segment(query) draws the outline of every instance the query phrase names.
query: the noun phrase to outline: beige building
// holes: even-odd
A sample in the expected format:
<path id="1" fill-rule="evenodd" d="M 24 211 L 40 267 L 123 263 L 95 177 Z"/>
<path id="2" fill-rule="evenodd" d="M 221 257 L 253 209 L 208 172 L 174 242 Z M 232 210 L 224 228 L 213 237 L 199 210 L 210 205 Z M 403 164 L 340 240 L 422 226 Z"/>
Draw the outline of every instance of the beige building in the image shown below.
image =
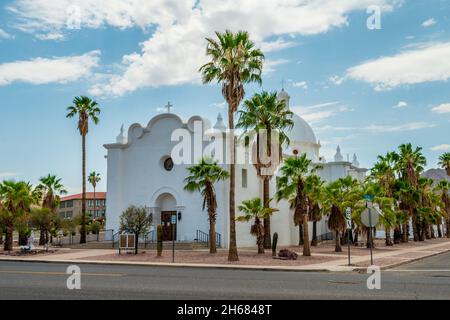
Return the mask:
<path id="1" fill-rule="evenodd" d="M 93 219 L 105 217 L 106 213 L 106 192 L 96 192 L 95 197 L 93 192 L 86 192 L 86 212 L 87 216 Z M 65 219 L 70 219 L 77 216 L 77 215 L 81 215 L 82 207 L 82 194 L 73 195 L 61 198 L 60 205 L 58 211 L 60 218 Z"/>

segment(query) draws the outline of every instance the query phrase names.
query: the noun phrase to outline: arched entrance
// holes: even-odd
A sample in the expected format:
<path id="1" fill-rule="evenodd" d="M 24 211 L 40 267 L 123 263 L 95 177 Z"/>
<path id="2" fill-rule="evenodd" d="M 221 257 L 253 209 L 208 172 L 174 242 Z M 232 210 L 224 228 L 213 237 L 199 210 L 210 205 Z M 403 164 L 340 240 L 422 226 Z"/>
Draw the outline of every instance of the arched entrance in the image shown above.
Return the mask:
<path id="1" fill-rule="evenodd" d="M 163 241 L 168 241 L 177 240 L 177 223 L 172 226 L 172 217 L 178 220 L 177 218 L 176 201 L 172 195 L 168 193 L 162 193 L 157 199 L 155 204 L 160 210 L 160 223 L 163 227 Z"/>

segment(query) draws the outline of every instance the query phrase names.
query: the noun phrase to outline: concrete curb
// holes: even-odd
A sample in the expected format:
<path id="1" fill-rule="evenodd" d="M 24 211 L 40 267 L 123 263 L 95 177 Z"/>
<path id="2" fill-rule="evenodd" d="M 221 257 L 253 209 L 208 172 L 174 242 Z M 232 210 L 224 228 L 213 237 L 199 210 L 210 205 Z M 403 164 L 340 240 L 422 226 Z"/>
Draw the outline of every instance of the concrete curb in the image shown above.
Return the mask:
<path id="1" fill-rule="evenodd" d="M 287 266 L 269 266 L 247 265 L 234 265 L 212 264 L 171 263 L 164 263 L 129 261 L 110 261 L 88 260 L 68 260 L 62 259 L 52 260 L 38 259 L 10 258 L 0 257 L 0 261 L 26 262 L 31 263 L 47 263 L 70 264 L 114 265 L 134 266 L 157 267 L 188 268 L 228 269 L 229 270 L 248 270 L 271 271 L 298 272 L 361 272 L 367 272 L 367 267 L 347 266 L 339 266 L 312 268 L 307 268 Z M 402 261 L 381 267 L 381 270 L 388 270 L 401 265 L 407 264 L 450 252 L 450 249 L 446 249 L 441 252 L 435 253 L 425 256 Z"/>
<path id="2" fill-rule="evenodd" d="M 41 260 L 35 259 L 31 260 L 22 258 L 6 259 L 8 258 L 0 258 L 0 261 L 25 262 L 32 263 L 47 263 L 70 264 L 81 264 L 104 265 L 116 265 L 135 266 L 158 267 L 187 268 L 200 268 L 217 269 L 240 270 L 278 271 L 295 272 L 349 272 L 356 271 L 356 268 L 351 267 L 311 268 L 306 268 L 302 269 L 298 267 L 268 266 L 244 265 L 229 265 L 207 264 L 193 264 L 171 263 L 155 263 L 141 262 L 119 261 L 109 261 L 87 260 Z"/>

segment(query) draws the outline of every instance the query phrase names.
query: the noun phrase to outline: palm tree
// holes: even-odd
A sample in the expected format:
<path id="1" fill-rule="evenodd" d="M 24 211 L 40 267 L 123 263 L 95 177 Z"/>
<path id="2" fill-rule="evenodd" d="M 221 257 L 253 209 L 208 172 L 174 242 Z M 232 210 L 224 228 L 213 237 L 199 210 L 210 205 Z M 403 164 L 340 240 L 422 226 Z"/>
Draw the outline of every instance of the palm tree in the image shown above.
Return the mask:
<path id="1" fill-rule="evenodd" d="M 254 219 L 254 221 L 251 227 L 251 234 L 256 237 L 257 241 L 258 250 L 258 254 L 264 254 L 264 232 L 265 232 L 262 220 L 270 217 L 273 213 L 279 210 L 272 208 L 268 208 L 263 205 L 260 198 L 255 198 L 250 200 L 244 201 L 242 203 L 237 209 L 246 215 L 237 218 L 238 221 L 244 222 L 248 222 Z"/>
<path id="2" fill-rule="evenodd" d="M 397 169 L 399 173 L 400 180 L 402 180 L 408 185 L 403 187 L 415 194 L 415 200 L 419 196 L 419 179 L 420 175 L 423 171 L 426 164 L 426 159 L 423 155 L 421 146 L 413 149 L 411 142 L 407 144 L 403 144 L 399 146 L 399 157 L 397 163 Z M 412 218 L 414 241 L 419 241 L 419 228 L 417 218 L 417 210 L 416 210 L 419 201 L 414 201 L 409 203 L 414 207 L 409 207 L 410 217 Z"/>
<path id="3" fill-rule="evenodd" d="M 310 204 L 305 189 L 305 185 L 304 178 L 309 174 L 314 172 L 316 168 L 310 170 L 311 161 L 307 157 L 305 153 L 299 157 L 294 157 L 286 159 L 283 165 L 280 169 L 280 176 L 277 177 L 277 188 L 276 197 L 278 202 L 284 199 L 289 200 L 292 209 L 294 210 L 294 222 L 296 226 L 303 226 L 303 256 L 310 256 L 311 254 L 309 238 L 308 219 Z"/>
<path id="4" fill-rule="evenodd" d="M 255 94 L 251 99 L 244 102 L 243 109 L 239 111 L 240 117 L 236 127 L 245 129 L 245 134 L 251 131 L 257 133 L 256 154 L 256 161 L 255 165 L 258 175 L 263 181 L 263 201 L 266 208 L 270 208 L 270 182 L 275 171 L 282 159 L 282 145 L 289 145 L 289 139 L 285 131 L 291 129 L 294 124 L 292 120 L 293 113 L 288 108 L 284 100 L 279 101 L 277 97 L 277 92 L 271 93 L 264 91 L 260 94 Z M 265 231 L 264 246 L 265 249 L 271 249 L 270 216 L 264 220 L 264 233 Z M 279 139 L 278 143 L 279 151 L 279 159 L 272 159 L 272 141 L 272 137 L 275 131 Z M 260 142 L 266 140 L 265 154 L 260 155 Z M 262 161 L 261 156 L 272 161 Z M 260 130 L 265 130 L 264 135 Z"/>
<path id="5" fill-rule="evenodd" d="M 446 170 L 448 176 L 450 176 L 450 152 L 449 154 L 448 152 L 443 154 L 439 157 L 439 161 L 440 160 L 438 164 L 444 169 Z"/>
<path id="6" fill-rule="evenodd" d="M 216 211 L 217 207 L 216 196 L 214 187 L 214 183 L 227 179 L 229 176 L 228 172 L 224 170 L 215 162 L 210 159 L 202 158 L 200 163 L 187 169 L 190 175 L 185 180 L 185 190 L 192 192 L 200 192 L 203 198 L 203 209 L 207 208 L 210 227 L 209 233 L 210 243 L 210 254 L 216 253 L 216 235 L 215 228 L 217 213 Z"/>
<path id="7" fill-rule="evenodd" d="M 38 199 L 31 185 L 31 184 L 24 182 L 4 181 L 0 185 L 0 196 L 1 202 L 0 209 L 2 212 L 1 217 L 2 223 L 6 229 L 6 234 L 4 246 L 4 251 L 11 251 L 13 248 L 13 233 L 17 222 L 22 222 L 27 219 L 27 217 L 30 211 L 31 205 L 36 203 Z M 19 241 L 27 237 L 20 231 L 19 237 Z M 19 242 L 20 245 L 24 244 Z"/>
<path id="8" fill-rule="evenodd" d="M 367 181 L 363 186 L 363 194 L 372 196 L 373 198 L 372 203 L 377 204 L 382 213 L 380 216 L 380 224 L 383 225 L 385 232 L 385 246 L 393 246 L 393 242 L 391 236 L 391 228 L 397 224 L 397 218 L 394 204 L 396 200 L 392 197 L 388 197 L 386 196 L 384 187 L 377 182 Z M 365 208 L 365 203 L 361 203 L 360 208 L 360 214 Z M 370 243 L 368 236 L 367 242 L 373 246 L 373 243 Z"/>
<path id="9" fill-rule="evenodd" d="M 441 200 L 445 214 L 446 218 L 446 234 L 447 238 L 450 238 L 450 198 L 449 194 L 450 186 L 450 182 L 449 182 L 445 180 L 441 180 L 436 187 L 436 190 L 440 193 L 441 197 Z"/>
<path id="10" fill-rule="evenodd" d="M 255 82 L 261 84 L 262 82 L 261 76 L 262 72 L 264 57 L 263 53 L 258 49 L 256 49 L 254 43 L 250 40 L 247 32 L 240 31 L 236 33 L 227 30 L 225 33 L 216 32 L 217 39 L 207 38 L 207 45 L 206 54 L 212 60 L 200 68 L 204 84 L 216 81 L 222 85 L 222 94 L 228 104 L 228 108 L 229 128 L 232 132 L 229 136 L 231 149 L 230 152 L 231 157 L 230 170 L 230 192 L 229 196 L 230 226 L 229 261 L 239 261 L 237 249 L 235 222 L 235 161 L 236 141 L 233 130 L 234 128 L 234 116 L 238 109 L 245 95 L 244 84 Z"/>
<path id="11" fill-rule="evenodd" d="M 324 182 L 318 175 L 313 174 L 306 177 L 305 182 L 305 190 L 307 195 L 308 201 L 310 207 L 309 212 L 309 220 L 313 222 L 313 232 L 311 244 L 313 246 L 317 246 L 318 243 L 317 238 L 317 224 L 322 218 L 323 209 L 322 211 L 323 193 L 323 188 Z"/>
<path id="12" fill-rule="evenodd" d="M 329 218 L 328 225 L 329 229 L 335 232 L 335 252 L 342 252 L 341 241 L 341 235 L 345 233 L 346 225 L 344 214 L 346 208 L 352 209 L 352 213 L 356 208 L 361 197 L 358 181 L 349 176 L 348 177 L 339 179 L 328 184 L 324 190 L 324 203 L 326 211 L 329 212 Z"/>
<path id="13" fill-rule="evenodd" d="M 92 120 L 94 124 L 98 124 L 99 120 L 100 109 L 96 102 L 85 96 L 75 97 L 73 101 L 73 105 L 67 108 L 68 113 L 66 118 L 72 118 L 78 115 L 78 129 L 82 139 L 82 218 L 80 235 L 80 244 L 86 243 L 86 137 L 89 130 L 89 120 Z"/>
<path id="14" fill-rule="evenodd" d="M 36 188 L 40 195 L 40 198 L 42 202 L 42 207 L 48 210 L 50 213 L 55 214 L 60 202 L 60 196 L 67 194 L 67 192 L 61 182 L 61 179 L 54 175 L 49 174 L 45 177 L 40 178 L 40 183 Z M 44 245 L 48 236 L 44 228 L 40 228 L 40 236 L 39 245 Z M 45 210 L 41 212 L 45 212 Z"/>
<path id="15" fill-rule="evenodd" d="M 94 171 L 89 174 L 88 179 L 89 182 L 92 186 L 94 191 L 94 195 L 93 199 L 94 203 L 94 216 L 90 218 L 95 220 L 96 216 L 96 187 L 97 185 L 101 180 L 100 174 Z"/>

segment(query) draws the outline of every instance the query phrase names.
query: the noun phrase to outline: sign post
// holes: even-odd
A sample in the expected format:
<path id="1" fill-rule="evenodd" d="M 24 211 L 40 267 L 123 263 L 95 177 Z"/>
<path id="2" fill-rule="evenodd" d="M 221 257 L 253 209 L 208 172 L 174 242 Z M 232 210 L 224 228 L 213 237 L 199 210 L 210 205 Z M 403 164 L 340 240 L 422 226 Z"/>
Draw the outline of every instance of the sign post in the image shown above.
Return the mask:
<path id="1" fill-rule="evenodd" d="M 351 266 L 351 258 L 350 239 L 350 234 L 352 230 L 351 213 L 351 208 L 347 208 L 346 211 L 347 229 L 347 234 L 348 252 L 348 266 Z"/>
<path id="2" fill-rule="evenodd" d="M 369 206 L 369 202 L 373 202 L 374 196 L 370 195 L 365 195 L 364 198 L 366 201 L 366 210 L 362 213 L 361 218 L 362 222 L 369 228 L 369 242 L 371 261 L 371 265 L 373 265 L 373 246 L 372 231 L 373 227 L 375 227 L 378 222 L 379 218 L 378 212 L 374 211 L 371 210 L 371 206 Z"/>
<path id="3" fill-rule="evenodd" d="M 175 260 L 175 225 L 177 222 L 177 216 L 176 214 L 171 216 L 172 232 L 172 261 L 174 264 Z"/>

